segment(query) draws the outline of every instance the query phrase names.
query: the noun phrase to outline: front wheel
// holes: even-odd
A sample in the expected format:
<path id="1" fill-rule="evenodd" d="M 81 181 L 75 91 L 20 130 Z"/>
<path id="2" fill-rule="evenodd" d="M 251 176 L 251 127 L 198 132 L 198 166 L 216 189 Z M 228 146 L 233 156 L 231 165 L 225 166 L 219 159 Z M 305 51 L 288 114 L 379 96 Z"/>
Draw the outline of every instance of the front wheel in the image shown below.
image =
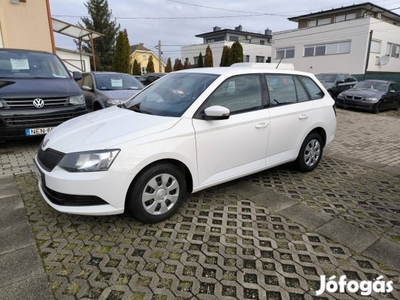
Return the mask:
<path id="1" fill-rule="evenodd" d="M 170 163 L 163 163 L 152 166 L 141 173 L 132 183 L 127 195 L 126 204 L 126 210 L 137 219 L 145 223 L 154 223 L 162 221 L 169 218 L 176 213 L 180 206 L 186 193 L 186 182 L 183 170 Z"/>
<path id="2" fill-rule="evenodd" d="M 320 162 L 322 155 L 323 151 L 322 140 L 319 134 L 315 133 L 312 133 L 307 136 L 302 145 L 298 156 L 296 160 L 296 163 L 299 169 L 304 172 L 308 172 L 314 170 Z"/>

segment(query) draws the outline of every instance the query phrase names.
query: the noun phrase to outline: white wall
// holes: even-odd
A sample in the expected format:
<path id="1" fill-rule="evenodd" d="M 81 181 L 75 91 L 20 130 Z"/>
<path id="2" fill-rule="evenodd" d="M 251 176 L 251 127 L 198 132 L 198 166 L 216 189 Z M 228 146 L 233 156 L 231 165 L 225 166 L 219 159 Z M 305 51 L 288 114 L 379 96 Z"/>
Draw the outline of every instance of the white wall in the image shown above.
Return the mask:
<path id="1" fill-rule="evenodd" d="M 295 58 L 283 59 L 282 63 L 293 63 L 296 70 L 306 71 L 314 73 L 329 72 L 348 72 L 354 74 L 359 74 L 364 73 L 365 67 L 367 48 L 371 21 L 376 21 L 376 19 L 368 18 L 359 19 L 310 28 L 306 28 L 280 32 L 276 32 L 273 37 L 272 43 L 273 47 L 272 62 L 280 62 L 276 57 L 276 49 L 290 47 L 295 47 Z M 304 46 L 312 44 L 325 43 L 346 41 L 351 40 L 351 48 L 350 53 L 318 56 L 304 57 Z"/>
<path id="2" fill-rule="evenodd" d="M 184 63 L 186 58 L 188 58 L 190 63 L 194 66 L 194 57 L 198 57 L 201 51 L 203 57 L 204 58 L 207 46 L 209 45 L 212 51 L 213 57 L 213 63 L 214 67 L 218 67 L 220 65 L 223 47 L 226 45 L 230 47 L 232 46 L 233 42 L 223 41 L 207 44 L 200 44 L 182 47 L 181 52 L 182 63 Z M 264 56 L 266 60 L 271 55 L 272 47 L 269 45 L 263 45 L 255 44 L 241 43 L 243 50 L 243 55 L 250 55 L 250 62 L 256 62 L 256 56 Z"/>
<path id="3" fill-rule="evenodd" d="M 83 68 L 83 70 L 81 70 L 81 64 L 79 52 L 75 52 L 70 50 L 57 48 L 56 53 L 64 62 L 64 63 L 70 72 L 74 71 L 87 72 L 91 71 L 91 67 L 90 62 L 91 56 L 90 56 L 86 54 L 82 54 Z"/>

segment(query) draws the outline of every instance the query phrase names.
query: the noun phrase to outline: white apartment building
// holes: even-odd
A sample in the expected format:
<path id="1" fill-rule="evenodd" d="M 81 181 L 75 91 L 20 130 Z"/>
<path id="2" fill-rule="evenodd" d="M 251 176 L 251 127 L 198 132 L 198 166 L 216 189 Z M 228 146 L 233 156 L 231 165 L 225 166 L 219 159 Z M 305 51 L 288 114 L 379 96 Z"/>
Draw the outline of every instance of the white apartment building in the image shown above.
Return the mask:
<path id="1" fill-rule="evenodd" d="M 186 61 L 196 67 L 200 52 L 204 58 L 207 46 L 210 46 L 213 56 L 213 66 L 217 68 L 220 64 L 222 55 L 223 47 L 227 46 L 231 47 L 234 42 L 239 41 L 243 47 L 244 62 L 270 62 L 272 50 L 271 44 L 272 32 L 268 29 L 264 31 L 264 34 L 252 32 L 243 31 L 240 25 L 232 29 L 222 29 L 219 27 L 214 27 L 213 31 L 196 35 L 196 37 L 203 38 L 203 43 L 194 45 L 181 47 L 181 55 L 183 64 Z"/>
<path id="2" fill-rule="evenodd" d="M 289 18 L 290 21 L 298 22 L 298 28 L 294 30 L 283 31 L 274 33 L 272 44 L 272 62 L 292 63 L 297 70 L 306 71 L 314 73 L 333 72 L 348 72 L 360 78 L 367 77 L 391 78 L 400 81 L 400 16 L 391 11 L 368 2 L 365 3 Z"/>

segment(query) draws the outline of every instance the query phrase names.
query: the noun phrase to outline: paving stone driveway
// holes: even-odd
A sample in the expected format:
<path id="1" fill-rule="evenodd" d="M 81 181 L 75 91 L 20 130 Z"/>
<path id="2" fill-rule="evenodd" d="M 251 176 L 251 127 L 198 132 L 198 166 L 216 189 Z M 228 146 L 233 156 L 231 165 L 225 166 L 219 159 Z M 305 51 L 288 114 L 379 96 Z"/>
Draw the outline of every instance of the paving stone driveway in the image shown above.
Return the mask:
<path id="1" fill-rule="evenodd" d="M 279 167 L 191 195 L 175 217 L 159 224 L 145 225 L 126 216 L 98 217 L 75 216 L 58 213 L 45 204 L 38 193 L 35 176 L 31 171 L 31 158 L 40 141 L 0 144 L 0 175 L 14 174 L 49 282 L 55 299 L 383 299 L 400 299 L 400 259 L 391 249 L 399 249 L 400 239 L 400 115 L 392 112 L 375 115 L 338 109 L 338 128 L 335 142 L 327 148 L 324 159 L 315 171 L 305 174 L 296 172 L 289 166 Z M 374 280 L 381 275 L 394 282 L 394 291 L 389 294 L 373 294 L 369 296 L 351 293 L 325 293 L 317 298 L 315 292 L 320 286 L 320 275 L 339 277 L 346 274 L 348 280 Z M 329 225 L 339 227 L 337 231 L 328 229 Z"/>

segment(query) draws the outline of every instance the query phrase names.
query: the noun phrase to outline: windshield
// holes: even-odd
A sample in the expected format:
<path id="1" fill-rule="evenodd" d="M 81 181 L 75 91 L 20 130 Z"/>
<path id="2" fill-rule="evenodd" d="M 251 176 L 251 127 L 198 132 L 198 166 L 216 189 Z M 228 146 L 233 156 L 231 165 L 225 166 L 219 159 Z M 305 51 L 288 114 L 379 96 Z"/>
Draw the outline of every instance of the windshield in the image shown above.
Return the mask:
<path id="1" fill-rule="evenodd" d="M 140 93 L 136 95 L 125 103 L 126 108 L 139 112 L 163 116 L 169 116 L 180 117 L 186 110 L 198 97 L 219 75 L 209 74 L 185 73 L 181 73 L 171 73 L 158 80 Z"/>
<path id="2" fill-rule="evenodd" d="M 337 74 L 317 74 L 316 76 L 318 80 L 326 82 L 335 82 L 336 78 L 337 78 Z"/>
<path id="3" fill-rule="evenodd" d="M 15 50 L 9 50 L 5 51 L 0 51 L 0 77 L 7 78 L 70 78 L 69 72 L 62 63 L 60 59 L 56 55 L 45 53 L 32 52 Z"/>
<path id="4" fill-rule="evenodd" d="M 360 82 L 353 87 L 355 89 L 369 89 L 376 90 L 381 92 L 385 92 L 386 91 L 388 87 L 388 83 L 386 82 L 365 81 L 363 81 L 361 82 Z"/>
<path id="5" fill-rule="evenodd" d="M 95 80 L 97 89 L 102 90 L 138 90 L 143 88 L 142 83 L 132 76 L 124 73 L 106 73 L 102 74 L 95 74 Z"/>

